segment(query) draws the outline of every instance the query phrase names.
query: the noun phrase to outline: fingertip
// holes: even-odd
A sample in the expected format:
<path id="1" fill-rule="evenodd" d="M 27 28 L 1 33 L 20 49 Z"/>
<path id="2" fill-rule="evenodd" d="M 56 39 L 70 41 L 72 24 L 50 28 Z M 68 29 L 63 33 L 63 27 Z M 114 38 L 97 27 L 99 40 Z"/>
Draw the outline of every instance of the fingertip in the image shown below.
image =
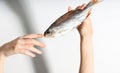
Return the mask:
<path id="1" fill-rule="evenodd" d="M 82 11 L 86 6 L 85 2 L 81 7 Z"/>
<path id="2" fill-rule="evenodd" d="M 27 50 L 24 52 L 24 54 L 32 57 L 36 57 L 36 55 L 31 52 Z"/>
<path id="3" fill-rule="evenodd" d="M 46 47 L 46 45 L 42 43 L 41 44 L 40 42 L 39 47 L 44 48 Z"/>
<path id="4" fill-rule="evenodd" d="M 68 11 L 71 11 L 72 9 L 72 7 L 70 6 L 68 6 Z"/>
<path id="5" fill-rule="evenodd" d="M 43 52 L 38 53 L 41 55 Z"/>
<path id="6" fill-rule="evenodd" d="M 34 54 L 30 54 L 32 55 L 27 55 L 33 58 L 37 56 Z"/>
<path id="7" fill-rule="evenodd" d="M 83 10 L 85 8 L 86 4 L 85 3 L 81 5 L 75 8 L 78 9 Z"/>
<path id="8" fill-rule="evenodd" d="M 42 37 L 44 36 L 41 34 L 37 34 L 37 36 L 41 38 Z"/>
<path id="9" fill-rule="evenodd" d="M 42 38 L 45 38 L 44 34 Z"/>
<path id="10" fill-rule="evenodd" d="M 35 52 L 38 54 L 42 54 L 42 52 L 40 51 Z"/>
<path id="11" fill-rule="evenodd" d="M 90 10 L 87 15 L 86 18 L 89 18 L 91 14 L 91 10 Z"/>
<path id="12" fill-rule="evenodd" d="M 44 48 L 47 46 L 44 44 L 41 46 Z"/>
<path id="13" fill-rule="evenodd" d="M 33 58 L 37 56 L 35 55 L 32 56 Z"/>

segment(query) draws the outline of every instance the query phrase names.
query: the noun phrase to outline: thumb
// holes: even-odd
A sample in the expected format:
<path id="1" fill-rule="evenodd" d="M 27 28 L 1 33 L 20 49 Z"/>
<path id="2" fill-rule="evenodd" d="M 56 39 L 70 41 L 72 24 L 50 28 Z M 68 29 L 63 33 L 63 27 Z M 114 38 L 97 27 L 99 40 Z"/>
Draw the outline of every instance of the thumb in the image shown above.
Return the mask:
<path id="1" fill-rule="evenodd" d="M 87 14 L 86 18 L 88 18 L 90 16 L 92 9 L 91 11 L 91 8 Z"/>

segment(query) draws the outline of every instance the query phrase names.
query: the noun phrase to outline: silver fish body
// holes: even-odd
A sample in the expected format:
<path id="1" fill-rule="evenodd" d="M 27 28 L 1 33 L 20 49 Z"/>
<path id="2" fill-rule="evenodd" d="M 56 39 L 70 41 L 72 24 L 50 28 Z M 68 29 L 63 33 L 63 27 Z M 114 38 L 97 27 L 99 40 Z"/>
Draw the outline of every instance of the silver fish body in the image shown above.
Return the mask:
<path id="1" fill-rule="evenodd" d="M 63 35 L 68 32 L 72 30 L 72 29 L 76 27 L 85 20 L 88 13 L 88 12 L 94 4 L 90 1 L 83 10 L 77 9 L 70 11 L 66 13 L 62 16 L 59 18 L 52 24 L 51 25 L 44 33 L 44 36 L 47 37 L 54 37 Z"/>

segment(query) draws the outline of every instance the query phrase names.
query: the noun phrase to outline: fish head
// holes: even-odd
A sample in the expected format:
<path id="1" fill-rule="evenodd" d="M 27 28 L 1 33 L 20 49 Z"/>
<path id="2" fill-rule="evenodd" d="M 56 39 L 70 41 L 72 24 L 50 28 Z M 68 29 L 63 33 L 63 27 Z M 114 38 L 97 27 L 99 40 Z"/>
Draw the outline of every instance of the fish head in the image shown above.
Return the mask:
<path id="1" fill-rule="evenodd" d="M 56 27 L 52 28 L 46 30 L 44 34 L 45 37 L 50 37 L 51 38 L 63 35 L 69 31 L 71 29 L 62 27 L 58 26 L 60 27 Z"/>
<path id="2" fill-rule="evenodd" d="M 47 37 L 54 37 L 55 31 L 51 29 L 47 29 L 44 33 L 44 36 Z"/>

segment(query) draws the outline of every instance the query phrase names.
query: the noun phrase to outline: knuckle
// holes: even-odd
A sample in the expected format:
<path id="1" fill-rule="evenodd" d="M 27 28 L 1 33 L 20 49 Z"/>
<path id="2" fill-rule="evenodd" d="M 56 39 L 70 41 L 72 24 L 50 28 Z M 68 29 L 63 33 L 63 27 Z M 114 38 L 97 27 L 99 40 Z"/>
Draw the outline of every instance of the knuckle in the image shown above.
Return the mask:
<path id="1" fill-rule="evenodd" d="M 20 37 L 17 38 L 19 39 L 23 39 L 24 36 L 20 36 Z"/>
<path id="2" fill-rule="evenodd" d="M 33 39 L 25 39 L 26 42 L 33 42 Z"/>
<path id="3" fill-rule="evenodd" d="M 13 48 L 16 50 L 18 49 L 18 44 L 16 44 L 16 46 L 15 44 Z"/>
<path id="4" fill-rule="evenodd" d="M 17 44 L 21 43 L 22 39 L 23 38 L 18 38 L 16 44 Z"/>

